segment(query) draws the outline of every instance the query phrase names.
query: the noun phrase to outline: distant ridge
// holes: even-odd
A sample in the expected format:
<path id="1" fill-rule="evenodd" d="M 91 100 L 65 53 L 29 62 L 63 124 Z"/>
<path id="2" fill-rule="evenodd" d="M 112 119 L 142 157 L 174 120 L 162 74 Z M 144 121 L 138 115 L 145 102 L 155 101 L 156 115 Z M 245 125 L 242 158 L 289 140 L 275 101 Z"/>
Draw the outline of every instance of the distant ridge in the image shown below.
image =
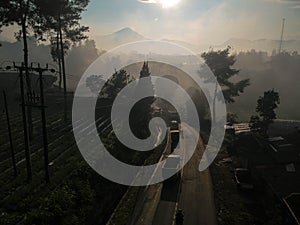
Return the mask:
<path id="1" fill-rule="evenodd" d="M 277 51 L 279 47 L 279 40 L 261 39 L 253 40 L 234 38 L 232 38 L 220 45 L 216 45 L 212 47 L 216 49 L 223 48 L 227 46 L 232 46 L 234 51 L 249 51 L 253 49 L 257 51 L 264 51 L 269 53 L 270 54 L 275 50 Z M 284 40 L 283 42 L 282 49 L 283 51 L 292 52 L 296 51 L 300 52 L 300 40 Z"/>
<path id="2" fill-rule="evenodd" d="M 195 44 L 183 41 L 166 39 L 161 39 L 164 41 L 168 41 L 173 42 L 189 49 L 197 53 L 201 53 L 208 50 L 209 48 L 218 49 L 223 49 L 230 45 L 234 49 L 232 50 L 238 52 L 243 51 L 250 51 L 253 49 L 257 51 L 261 51 L 268 52 L 270 55 L 274 50 L 278 50 L 279 44 L 279 40 L 263 39 L 251 40 L 239 38 L 232 38 L 221 44 L 207 45 Z M 95 40 L 99 49 L 108 50 L 118 46 L 126 43 L 145 40 L 150 40 L 129 27 L 125 27 L 111 34 L 100 36 L 96 36 Z M 282 48 L 284 51 L 291 52 L 297 51 L 300 52 L 300 40 L 284 40 Z"/>
<path id="3" fill-rule="evenodd" d="M 138 33 L 132 29 L 128 27 L 126 27 L 111 34 L 102 36 L 97 36 L 96 35 L 95 40 L 99 49 L 108 50 L 123 44 L 136 41 L 148 40 L 144 36 Z"/>
<path id="4" fill-rule="evenodd" d="M 263 51 L 272 54 L 273 50 L 278 50 L 279 46 L 279 40 L 263 39 L 251 40 L 240 38 L 232 38 L 220 44 L 213 44 L 191 43 L 186 41 L 182 41 L 174 39 L 161 39 L 162 41 L 166 41 L 173 42 L 177 44 L 187 48 L 198 54 L 207 51 L 211 48 L 216 50 L 225 48 L 228 46 L 232 47 L 233 51 L 238 52 L 244 51 L 242 52 L 250 51 L 253 49 L 257 51 Z M 129 27 L 125 27 L 113 33 L 106 35 L 97 35 L 94 39 L 99 50 L 109 50 L 118 46 L 126 43 L 146 40 L 150 39 L 146 37 Z M 15 52 L 20 52 L 22 49 L 22 42 L 15 42 L 13 43 L 5 41 L 1 41 L 2 45 L 0 52 L 0 60 L 21 60 L 23 55 L 18 54 L 16 59 Z M 49 46 L 45 45 L 39 45 L 37 48 L 34 40 L 29 40 L 31 52 L 30 56 L 38 56 L 46 59 L 41 61 L 50 61 L 51 59 L 49 48 Z M 295 51 L 300 52 L 300 40 L 283 40 L 282 51 L 293 52 Z M 35 58 L 31 59 L 35 61 Z"/>

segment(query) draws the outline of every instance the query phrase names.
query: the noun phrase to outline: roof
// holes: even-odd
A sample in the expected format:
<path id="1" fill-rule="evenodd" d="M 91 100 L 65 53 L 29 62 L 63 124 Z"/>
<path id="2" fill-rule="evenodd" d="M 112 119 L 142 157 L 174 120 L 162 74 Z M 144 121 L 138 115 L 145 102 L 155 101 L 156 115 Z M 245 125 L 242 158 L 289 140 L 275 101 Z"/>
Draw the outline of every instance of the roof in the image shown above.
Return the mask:
<path id="1" fill-rule="evenodd" d="M 180 133 L 180 131 L 178 130 L 171 130 L 170 133 Z"/>
<path id="2" fill-rule="evenodd" d="M 297 131 L 300 131 L 300 121 L 292 120 L 273 120 L 275 121 L 271 124 L 270 125 L 268 130 L 268 134 L 274 136 L 278 136 L 287 135 Z"/>
<path id="3" fill-rule="evenodd" d="M 281 136 L 277 136 L 279 137 L 274 137 L 268 138 L 268 141 L 273 142 L 279 141 L 283 141 L 285 139 Z"/>
<path id="4" fill-rule="evenodd" d="M 272 151 L 272 156 L 276 161 L 278 163 L 285 163 L 300 162 L 300 156 L 295 146 L 292 144 L 285 141 L 280 141 L 269 144 L 269 146 Z"/>
<path id="5" fill-rule="evenodd" d="M 283 198 L 291 194 L 292 193 L 299 192 L 300 190 L 300 164 L 294 164 L 294 166 L 295 172 L 288 172 L 287 167 L 291 165 L 287 164 L 284 164 L 286 165 L 272 165 L 261 167 L 256 167 L 256 168 L 260 173 L 262 177 L 272 188 L 276 193 L 278 195 Z"/>
<path id="6" fill-rule="evenodd" d="M 250 171 L 246 168 L 236 168 L 235 171 L 242 171 L 245 172 L 243 171 L 248 172 Z"/>
<path id="7" fill-rule="evenodd" d="M 299 225 L 300 217 L 300 193 L 293 193 L 289 195 L 290 196 L 285 197 L 285 201 L 289 208 L 292 212 L 294 216 L 295 216 L 298 223 Z"/>
<path id="8" fill-rule="evenodd" d="M 179 158 L 180 160 L 180 155 L 170 155 L 166 158 Z"/>
<path id="9" fill-rule="evenodd" d="M 239 124 L 234 124 L 233 127 L 235 131 L 235 133 L 236 135 L 244 133 L 248 133 L 251 132 L 251 128 L 249 123 L 241 123 Z"/>

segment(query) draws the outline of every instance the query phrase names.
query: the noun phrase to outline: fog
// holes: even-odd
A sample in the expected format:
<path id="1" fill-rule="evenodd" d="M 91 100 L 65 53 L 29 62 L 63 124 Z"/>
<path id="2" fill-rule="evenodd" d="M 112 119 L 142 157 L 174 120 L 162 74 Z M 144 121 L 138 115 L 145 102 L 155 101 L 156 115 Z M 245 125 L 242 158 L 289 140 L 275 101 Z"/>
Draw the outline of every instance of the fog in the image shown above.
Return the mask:
<path id="1" fill-rule="evenodd" d="M 291 53 L 283 52 L 279 55 L 274 52 L 271 56 L 266 52 L 252 50 L 248 52 L 242 52 L 236 53 L 236 59 L 235 68 L 240 69 L 239 78 L 250 78 L 251 85 L 245 89 L 245 93 L 243 93 L 237 98 L 235 103 L 227 105 L 229 113 L 236 113 L 241 121 L 248 121 L 251 115 L 255 114 L 256 102 L 259 96 L 263 95 L 264 91 L 272 89 L 280 93 L 281 103 L 277 111 L 280 119 L 300 119 L 300 108 L 299 104 L 300 92 L 300 83 L 298 79 L 300 75 L 300 55 L 296 52 Z M 74 91 L 81 76 L 91 63 L 99 56 L 103 53 L 97 49 L 94 41 L 89 40 L 71 47 L 66 56 L 66 69 L 68 89 Z M 29 41 L 30 53 L 29 51 L 30 62 L 34 62 L 38 61 L 42 64 L 50 63 L 50 65 L 57 69 L 56 63 L 52 59 L 50 52 L 50 46 L 37 43 L 33 37 Z M 4 67 L 12 61 L 22 61 L 22 44 L 19 42 L 9 43 L 11 42 L 2 42 L 0 57 L 1 67 Z M 178 70 L 174 69 L 174 75 L 186 89 L 191 86 L 190 81 L 182 77 L 178 74 Z M 170 73 L 165 74 L 161 72 L 165 69 L 160 67 L 158 71 L 154 66 L 152 69 L 152 75 L 169 75 Z M 133 76 L 136 76 L 136 70 L 129 67 L 127 72 Z"/>
<path id="2" fill-rule="evenodd" d="M 299 103 L 300 93 L 300 83 L 298 79 L 300 75 L 300 56 L 297 52 L 291 53 L 284 52 L 282 53 L 269 56 L 264 52 L 253 51 L 243 53 L 238 53 L 236 57 L 237 59 L 235 66 L 236 68 L 240 69 L 240 76 L 244 78 L 250 78 L 251 85 L 247 87 L 244 94 L 237 98 L 235 103 L 228 105 L 228 109 L 230 112 L 238 114 L 240 120 L 249 120 L 250 116 L 255 113 L 256 103 L 259 96 L 263 95 L 264 91 L 272 89 L 280 93 L 281 103 L 277 111 L 278 115 L 278 118 L 285 119 L 300 119 L 300 107 Z"/>

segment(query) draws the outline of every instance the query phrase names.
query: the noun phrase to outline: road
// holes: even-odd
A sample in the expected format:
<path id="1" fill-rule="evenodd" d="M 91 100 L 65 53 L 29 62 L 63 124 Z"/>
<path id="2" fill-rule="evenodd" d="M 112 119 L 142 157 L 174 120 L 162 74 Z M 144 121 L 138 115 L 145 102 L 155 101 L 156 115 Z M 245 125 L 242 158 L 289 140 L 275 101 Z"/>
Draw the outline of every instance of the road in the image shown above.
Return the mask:
<path id="1" fill-rule="evenodd" d="M 200 160 L 204 152 L 204 144 L 200 138 L 195 153 L 191 159 L 184 168 L 181 180 L 176 182 L 164 182 L 160 200 L 153 219 L 152 225 L 170 225 L 174 224 L 174 217 L 176 209 L 183 209 L 185 213 L 184 225 L 217 225 L 213 193 L 211 178 L 209 170 L 202 172 L 198 171 Z M 188 126 L 189 132 L 193 133 L 197 132 Z M 185 145 L 188 144 L 188 140 L 186 140 Z M 178 190 L 181 185 L 181 191 Z M 184 144 L 180 146 L 184 148 Z"/>
<path id="2" fill-rule="evenodd" d="M 171 225 L 175 215 L 175 207 L 176 209 L 180 188 L 180 180 L 176 180 L 178 181 L 168 182 L 164 182 L 161 192 L 161 196 L 160 201 L 157 207 L 156 211 L 152 224 L 155 225 L 162 225 L 166 224 L 166 225 L 170 224 Z"/>

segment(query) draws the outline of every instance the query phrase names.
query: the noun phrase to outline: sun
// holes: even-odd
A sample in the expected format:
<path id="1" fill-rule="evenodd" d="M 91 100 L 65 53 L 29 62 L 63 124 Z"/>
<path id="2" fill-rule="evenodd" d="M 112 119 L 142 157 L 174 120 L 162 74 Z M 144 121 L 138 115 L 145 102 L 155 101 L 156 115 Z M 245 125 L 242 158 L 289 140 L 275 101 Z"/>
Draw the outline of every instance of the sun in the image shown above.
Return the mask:
<path id="1" fill-rule="evenodd" d="M 177 5 L 178 5 L 181 0 L 159 0 L 159 1 L 163 8 L 171 8 Z"/>

